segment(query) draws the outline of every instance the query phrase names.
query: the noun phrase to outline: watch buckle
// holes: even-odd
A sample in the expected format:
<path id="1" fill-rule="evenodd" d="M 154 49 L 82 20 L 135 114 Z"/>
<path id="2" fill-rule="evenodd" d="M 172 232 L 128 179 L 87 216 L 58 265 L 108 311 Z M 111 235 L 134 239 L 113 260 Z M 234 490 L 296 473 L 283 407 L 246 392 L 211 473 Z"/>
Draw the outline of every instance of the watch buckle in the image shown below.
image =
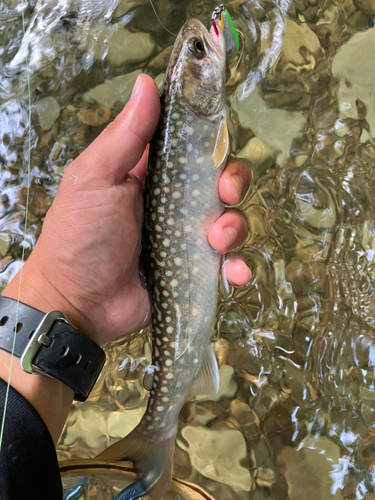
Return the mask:
<path id="1" fill-rule="evenodd" d="M 62 321 L 69 324 L 67 318 L 59 311 L 51 311 L 45 315 L 32 336 L 25 349 L 21 357 L 20 362 L 21 367 L 26 373 L 42 375 L 52 378 L 50 375 L 33 366 L 33 360 L 42 345 L 46 346 L 50 345 L 51 339 L 47 336 L 55 321 Z"/>

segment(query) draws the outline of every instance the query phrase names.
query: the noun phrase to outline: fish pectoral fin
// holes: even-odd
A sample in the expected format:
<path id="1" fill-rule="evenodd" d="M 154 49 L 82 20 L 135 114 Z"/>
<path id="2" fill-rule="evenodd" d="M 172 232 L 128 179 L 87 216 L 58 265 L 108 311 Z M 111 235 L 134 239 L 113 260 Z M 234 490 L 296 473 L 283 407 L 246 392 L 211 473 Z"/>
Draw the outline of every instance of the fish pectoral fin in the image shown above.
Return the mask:
<path id="1" fill-rule="evenodd" d="M 189 392 L 189 395 L 210 395 L 218 393 L 220 384 L 220 377 L 216 358 L 213 349 L 212 344 L 210 344 L 206 350 L 200 369 L 192 381 Z"/>
<path id="2" fill-rule="evenodd" d="M 229 149 L 229 136 L 227 124 L 226 120 L 222 119 L 219 125 L 216 139 L 215 148 L 212 157 L 213 162 L 216 168 L 222 167 L 226 160 L 228 155 Z"/>

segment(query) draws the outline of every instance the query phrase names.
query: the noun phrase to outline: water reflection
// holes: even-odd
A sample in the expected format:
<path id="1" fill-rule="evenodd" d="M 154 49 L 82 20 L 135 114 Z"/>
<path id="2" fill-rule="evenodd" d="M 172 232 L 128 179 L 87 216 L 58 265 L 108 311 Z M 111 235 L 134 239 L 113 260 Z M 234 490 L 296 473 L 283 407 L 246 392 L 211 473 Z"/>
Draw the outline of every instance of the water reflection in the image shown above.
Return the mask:
<path id="1" fill-rule="evenodd" d="M 220 364 L 221 385 L 218 397 L 187 400 L 180 416 L 175 463 L 175 477 L 197 484 L 217 499 L 319 499 L 337 498 L 370 500 L 374 497 L 375 363 L 375 294 L 374 127 L 373 66 L 375 33 L 373 27 L 374 5 L 369 1 L 326 2 L 233 0 L 226 4 L 245 40 L 241 62 L 234 61 L 228 72 L 228 97 L 232 151 L 249 165 L 254 181 L 241 207 L 249 223 L 249 235 L 241 250 L 254 274 L 248 287 L 223 289 L 218 307 L 215 352 Z M 143 70 L 161 83 L 174 39 L 157 21 L 148 0 L 119 0 L 31 1 L 0 0 L 0 280 L 3 287 L 19 268 L 24 226 L 27 156 L 30 145 L 31 166 L 29 219 L 25 254 L 33 247 L 66 165 L 74 159 L 124 107 L 138 73 Z M 133 428 L 144 411 L 146 393 L 141 382 L 151 355 L 145 333 L 108 346 L 110 362 L 89 402 L 74 406 L 59 446 L 60 458 L 92 457 Z M 206 0 L 152 0 L 163 24 L 176 34 L 186 18 L 197 17 L 207 24 L 216 2 Z M 29 66 L 31 110 L 29 106 L 26 60 Z M 22 24 L 22 9 L 25 17 L 25 35 Z"/>

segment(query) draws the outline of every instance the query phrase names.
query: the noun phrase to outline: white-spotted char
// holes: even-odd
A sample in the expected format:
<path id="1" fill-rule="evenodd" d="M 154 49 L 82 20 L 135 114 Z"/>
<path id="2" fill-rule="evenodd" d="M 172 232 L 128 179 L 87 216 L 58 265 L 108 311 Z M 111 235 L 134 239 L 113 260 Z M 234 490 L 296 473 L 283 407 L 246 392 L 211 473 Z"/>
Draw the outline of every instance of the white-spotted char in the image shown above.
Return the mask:
<path id="1" fill-rule="evenodd" d="M 218 391 L 218 372 L 210 341 L 212 335 L 217 303 L 218 276 L 221 259 L 207 241 L 208 230 L 225 209 L 218 193 L 219 178 L 225 165 L 229 146 L 225 105 L 225 48 L 222 34 L 210 33 L 198 20 L 192 19 L 183 26 L 176 40 L 167 71 L 161 98 L 162 111 L 159 126 L 151 144 L 145 195 L 145 227 L 152 285 L 153 364 L 155 368 L 147 410 L 141 422 L 131 434 L 105 451 L 100 458 L 133 460 L 139 471 L 139 485 L 155 498 L 160 498 L 168 488 L 171 478 L 174 443 L 178 416 L 187 394 L 207 393 Z"/>

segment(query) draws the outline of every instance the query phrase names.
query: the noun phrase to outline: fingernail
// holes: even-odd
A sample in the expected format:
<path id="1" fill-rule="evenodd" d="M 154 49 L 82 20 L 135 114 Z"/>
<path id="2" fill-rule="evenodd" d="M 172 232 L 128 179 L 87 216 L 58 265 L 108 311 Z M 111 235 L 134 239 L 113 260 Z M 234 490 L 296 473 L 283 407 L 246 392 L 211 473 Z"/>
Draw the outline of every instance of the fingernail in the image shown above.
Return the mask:
<path id="1" fill-rule="evenodd" d="M 234 174 L 231 176 L 232 182 L 233 182 L 235 186 L 239 197 L 239 200 L 240 202 L 243 196 L 244 185 L 244 181 L 242 177 L 238 174 Z"/>
<path id="2" fill-rule="evenodd" d="M 236 241 L 238 236 L 238 234 L 236 230 L 232 227 L 226 227 L 222 229 L 227 242 L 228 249 L 231 249 Z"/>
<path id="3" fill-rule="evenodd" d="M 131 99 L 135 98 L 141 89 L 142 87 L 143 81 L 142 74 L 139 74 L 133 88 L 132 94 L 131 95 Z"/>

